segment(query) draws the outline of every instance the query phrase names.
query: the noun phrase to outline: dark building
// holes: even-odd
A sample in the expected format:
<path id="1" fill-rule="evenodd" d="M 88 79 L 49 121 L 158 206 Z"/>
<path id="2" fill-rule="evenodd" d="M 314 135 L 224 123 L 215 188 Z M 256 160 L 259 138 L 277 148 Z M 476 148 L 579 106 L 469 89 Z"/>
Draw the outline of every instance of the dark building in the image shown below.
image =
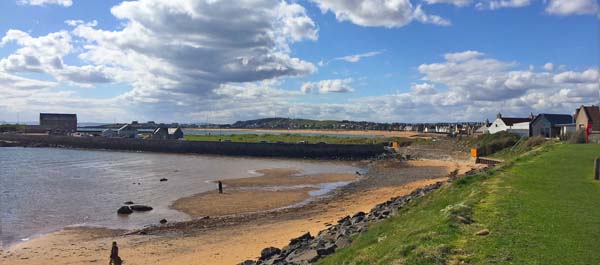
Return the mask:
<path id="1" fill-rule="evenodd" d="M 67 114 L 45 113 L 40 113 L 40 126 L 46 128 L 47 128 L 53 132 L 64 133 L 68 133 L 77 131 L 77 118 L 76 114 Z"/>
<path id="2" fill-rule="evenodd" d="M 530 124 L 530 136 L 542 136 L 548 138 L 552 138 L 559 137 L 561 133 L 561 125 L 573 123 L 573 118 L 571 115 L 559 114 L 539 114 Z"/>

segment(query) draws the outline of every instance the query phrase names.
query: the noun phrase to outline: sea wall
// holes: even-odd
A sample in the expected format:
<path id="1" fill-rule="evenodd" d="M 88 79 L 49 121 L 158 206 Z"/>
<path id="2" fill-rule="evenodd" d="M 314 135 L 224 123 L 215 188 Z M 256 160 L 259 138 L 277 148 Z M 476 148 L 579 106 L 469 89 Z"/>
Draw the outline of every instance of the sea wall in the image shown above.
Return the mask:
<path id="1" fill-rule="evenodd" d="M 304 158 L 339 159 L 361 159 L 375 157 L 385 152 L 383 145 L 349 145 L 327 144 L 292 144 L 258 143 L 213 142 L 172 140 L 152 140 L 94 137 L 82 137 L 35 135 L 7 134 L 0 134 L 0 141 L 18 142 L 24 146 L 37 146 L 64 147 L 100 149 L 158 152 L 173 153 L 189 153 L 223 155 L 240 156 L 279 157 Z"/>

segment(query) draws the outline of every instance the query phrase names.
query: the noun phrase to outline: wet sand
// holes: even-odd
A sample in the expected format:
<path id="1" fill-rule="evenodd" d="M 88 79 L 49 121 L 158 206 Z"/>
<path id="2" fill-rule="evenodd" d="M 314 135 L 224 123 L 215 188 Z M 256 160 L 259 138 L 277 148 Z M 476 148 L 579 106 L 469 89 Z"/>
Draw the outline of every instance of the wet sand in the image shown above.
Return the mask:
<path id="1" fill-rule="evenodd" d="M 473 167 L 466 163 L 442 161 L 413 161 L 409 162 L 388 162 L 371 164 L 369 175 L 356 182 L 334 191 L 332 195 L 300 207 L 286 209 L 278 211 L 254 214 L 243 214 L 232 217 L 214 217 L 145 229 L 146 235 L 135 234 L 126 235 L 121 231 L 85 228 L 67 229 L 14 246 L 0 254 L 0 264 L 91 264 L 107 262 L 112 240 L 119 242 L 121 256 L 127 264 L 236 264 L 246 259 L 256 258 L 262 249 L 269 246 L 282 247 L 292 238 L 307 232 L 314 234 L 343 217 L 361 211 L 368 211 L 375 205 L 392 197 L 404 195 L 419 187 L 445 179 L 445 175 L 457 169 L 461 173 Z M 248 197 L 244 196 L 237 199 L 248 202 Z"/>
<path id="2" fill-rule="evenodd" d="M 176 200 L 171 206 L 171 208 L 181 211 L 193 217 L 219 216 L 267 211 L 291 206 L 305 202 L 311 198 L 310 192 L 319 190 L 318 184 L 354 181 L 359 178 L 354 174 L 320 174 L 303 176 L 299 170 L 291 169 L 266 169 L 257 171 L 261 176 L 227 180 L 223 180 L 224 190 L 223 195 L 215 191 L 201 193 Z"/>

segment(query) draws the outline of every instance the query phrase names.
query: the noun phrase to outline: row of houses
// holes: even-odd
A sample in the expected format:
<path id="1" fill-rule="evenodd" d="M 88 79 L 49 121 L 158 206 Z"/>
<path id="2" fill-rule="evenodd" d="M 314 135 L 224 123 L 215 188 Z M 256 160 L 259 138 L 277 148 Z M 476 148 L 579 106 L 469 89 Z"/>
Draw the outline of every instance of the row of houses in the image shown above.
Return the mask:
<path id="1" fill-rule="evenodd" d="M 174 128 L 159 127 L 153 130 L 147 131 L 143 129 L 139 129 L 135 127 L 131 124 L 126 124 L 118 129 L 113 129 L 109 128 L 102 131 L 101 134 L 102 137 L 107 137 L 114 138 L 112 137 L 127 138 L 138 138 L 143 137 L 154 140 L 176 140 L 183 139 L 184 135 L 183 131 L 180 127 Z"/>
<path id="2" fill-rule="evenodd" d="M 583 133 L 589 135 L 590 142 L 600 142 L 600 107 L 595 105 L 587 106 L 582 106 L 577 109 L 573 115 L 565 114 L 549 114 L 545 113 L 537 115 L 530 114 L 529 117 L 504 117 L 500 112 L 492 123 L 487 122 L 476 132 L 480 133 L 488 133 L 492 134 L 504 131 L 510 132 L 522 136 L 542 136 L 548 138 L 556 138 L 567 139 L 576 134 Z"/>

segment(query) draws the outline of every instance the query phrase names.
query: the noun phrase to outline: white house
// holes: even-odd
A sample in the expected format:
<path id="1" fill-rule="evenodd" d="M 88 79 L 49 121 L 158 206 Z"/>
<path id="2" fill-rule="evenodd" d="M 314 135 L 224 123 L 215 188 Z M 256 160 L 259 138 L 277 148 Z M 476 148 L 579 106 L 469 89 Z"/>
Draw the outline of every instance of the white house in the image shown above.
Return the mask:
<path id="1" fill-rule="evenodd" d="M 531 120 L 532 122 L 532 117 L 524 118 L 514 118 L 502 117 L 501 113 L 498 113 L 497 118 L 490 126 L 487 131 L 491 134 L 494 134 L 498 132 L 505 131 L 516 134 L 520 136 L 529 136 L 529 127 Z"/>

